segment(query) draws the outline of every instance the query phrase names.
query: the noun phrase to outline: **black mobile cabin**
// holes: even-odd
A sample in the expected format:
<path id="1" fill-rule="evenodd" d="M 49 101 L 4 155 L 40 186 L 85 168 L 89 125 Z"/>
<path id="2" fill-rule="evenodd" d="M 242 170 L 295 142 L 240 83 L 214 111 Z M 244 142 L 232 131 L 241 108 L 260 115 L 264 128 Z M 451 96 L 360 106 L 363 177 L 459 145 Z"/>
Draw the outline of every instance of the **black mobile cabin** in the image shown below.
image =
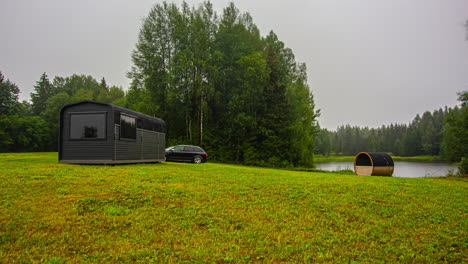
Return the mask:
<path id="1" fill-rule="evenodd" d="M 166 126 L 163 120 L 127 109 L 110 104 L 86 100 L 65 105 L 60 109 L 59 162 L 63 163 L 84 164 L 115 164 L 149 162 L 159 162 L 165 160 L 165 134 Z"/>

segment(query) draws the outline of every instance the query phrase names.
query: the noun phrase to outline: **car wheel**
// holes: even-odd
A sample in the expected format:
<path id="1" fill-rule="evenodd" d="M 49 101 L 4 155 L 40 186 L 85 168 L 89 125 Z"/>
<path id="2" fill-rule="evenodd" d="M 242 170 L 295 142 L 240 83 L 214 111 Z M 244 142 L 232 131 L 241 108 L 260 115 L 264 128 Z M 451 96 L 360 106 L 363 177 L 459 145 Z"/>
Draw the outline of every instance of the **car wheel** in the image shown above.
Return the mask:
<path id="1" fill-rule="evenodd" d="M 197 155 L 197 157 L 196 155 L 193 159 L 193 163 L 198 164 L 200 164 L 202 161 L 202 157 Z"/>

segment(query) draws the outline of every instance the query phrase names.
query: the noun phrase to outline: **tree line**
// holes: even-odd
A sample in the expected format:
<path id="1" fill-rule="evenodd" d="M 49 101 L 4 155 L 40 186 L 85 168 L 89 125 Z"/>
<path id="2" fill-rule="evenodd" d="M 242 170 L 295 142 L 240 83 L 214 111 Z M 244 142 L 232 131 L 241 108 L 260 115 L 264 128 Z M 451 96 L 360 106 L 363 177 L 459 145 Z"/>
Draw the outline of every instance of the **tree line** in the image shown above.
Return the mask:
<path id="1" fill-rule="evenodd" d="M 468 155 L 468 91 L 461 92 L 458 99 L 462 104 L 453 108 L 449 108 L 439 109 L 432 112 L 426 111 L 422 116 L 418 115 L 408 124 L 393 124 L 387 125 L 377 128 L 360 127 L 348 125 L 339 126 L 336 131 L 332 131 L 325 129 L 321 129 L 316 138 L 316 146 L 315 153 L 323 155 L 354 155 L 362 151 L 376 151 L 389 152 L 401 156 L 419 156 L 424 155 L 437 156 L 441 156 L 452 162 L 457 162 Z"/>
<path id="2" fill-rule="evenodd" d="M 224 162 L 232 162 L 251 165 L 296 166 L 313 166 L 314 135 L 318 132 L 317 117 L 313 96 L 307 84 L 306 65 L 297 62 L 291 49 L 287 48 L 272 30 L 267 36 L 262 36 L 249 13 L 241 13 L 231 2 L 220 15 L 215 12 L 210 1 L 195 7 L 189 7 L 185 2 L 180 6 L 163 2 L 154 6 L 143 22 L 135 48 L 131 55 L 133 66 L 128 75 L 132 82 L 126 94 L 120 87 L 108 87 L 103 78 L 99 83 L 92 76 L 74 75 L 67 77 L 56 77 L 50 82 L 45 72 L 34 87 L 30 102 L 18 102 L 19 89 L 15 84 L 1 76 L 0 151 L 57 151 L 58 111 L 63 104 L 86 99 L 111 103 L 163 119 L 167 122 L 167 145 L 182 144 L 200 145 L 210 153 L 210 158 Z"/>
<path id="3" fill-rule="evenodd" d="M 51 82 L 44 72 L 34 86 L 34 91 L 30 94 L 31 102 L 26 101 L 18 102 L 20 90 L 16 84 L 3 76 L 0 71 L 0 152 L 52 151 L 57 151 L 58 147 L 58 133 L 59 111 L 62 106 L 66 104 L 82 100 L 95 100 L 115 104 L 121 106 L 125 105 L 126 100 L 125 93 L 122 88 L 114 86 L 108 86 L 104 78 L 99 82 L 91 76 L 81 75 L 74 75 L 67 77 L 62 77 L 56 76 Z"/>

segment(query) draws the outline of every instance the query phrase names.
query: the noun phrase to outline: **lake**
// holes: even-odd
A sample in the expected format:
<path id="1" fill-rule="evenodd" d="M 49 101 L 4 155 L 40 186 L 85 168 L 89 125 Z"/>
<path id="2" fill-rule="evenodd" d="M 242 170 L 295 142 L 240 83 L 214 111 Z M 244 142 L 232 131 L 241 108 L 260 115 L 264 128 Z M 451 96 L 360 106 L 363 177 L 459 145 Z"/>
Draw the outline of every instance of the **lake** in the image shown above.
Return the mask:
<path id="1" fill-rule="evenodd" d="M 413 161 L 409 162 L 405 161 L 394 161 L 394 172 L 392 176 L 397 177 L 413 178 L 428 177 L 435 177 L 444 176 L 450 172 L 457 173 L 457 166 L 445 163 L 433 162 L 417 162 Z M 315 165 L 317 169 L 331 171 L 340 170 L 344 170 L 348 169 L 354 171 L 353 162 L 327 162 L 323 163 L 316 163 Z"/>

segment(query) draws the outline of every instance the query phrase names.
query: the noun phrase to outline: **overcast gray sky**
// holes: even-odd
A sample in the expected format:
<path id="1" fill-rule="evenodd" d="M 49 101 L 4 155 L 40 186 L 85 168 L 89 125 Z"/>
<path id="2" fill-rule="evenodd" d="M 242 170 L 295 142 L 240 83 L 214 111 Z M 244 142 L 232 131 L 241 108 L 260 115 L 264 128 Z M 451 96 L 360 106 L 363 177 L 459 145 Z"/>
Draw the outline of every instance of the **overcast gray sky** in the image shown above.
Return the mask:
<path id="1" fill-rule="evenodd" d="M 386 123 L 409 123 L 416 114 L 446 106 L 456 106 L 457 92 L 468 90 L 468 38 L 464 25 L 468 17 L 468 0 L 241 0 L 234 0 L 236 6 L 243 12 L 249 12 L 264 36 L 272 29 L 284 43 L 294 51 L 297 61 L 306 63 L 308 67 L 309 81 L 317 106 L 322 112 L 319 122 L 322 127 L 333 129 L 342 124 L 376 127 Z M 86 0 L 0 0 L 0 71 L 21 88 L 20 98 L 28 100 L 34 84 L 45 71 L 51 80 L 55 76 L 65 77 L 74 74 L 88 74 L 99 80 L 104 76 L 108 84 L 120 86 L 126 90 L 131 82 L 125 77 L 131 66 L 130 54 L 134 47 L 142 21 L 154 4 L 162 1 Z M 229 1 L 212 0 L 214 7 L 220 15 Z M 190 6 L 197 5 L 203 1 L 187 0 Z M 178 3 L 182 1 L 167 1 Z"/>

